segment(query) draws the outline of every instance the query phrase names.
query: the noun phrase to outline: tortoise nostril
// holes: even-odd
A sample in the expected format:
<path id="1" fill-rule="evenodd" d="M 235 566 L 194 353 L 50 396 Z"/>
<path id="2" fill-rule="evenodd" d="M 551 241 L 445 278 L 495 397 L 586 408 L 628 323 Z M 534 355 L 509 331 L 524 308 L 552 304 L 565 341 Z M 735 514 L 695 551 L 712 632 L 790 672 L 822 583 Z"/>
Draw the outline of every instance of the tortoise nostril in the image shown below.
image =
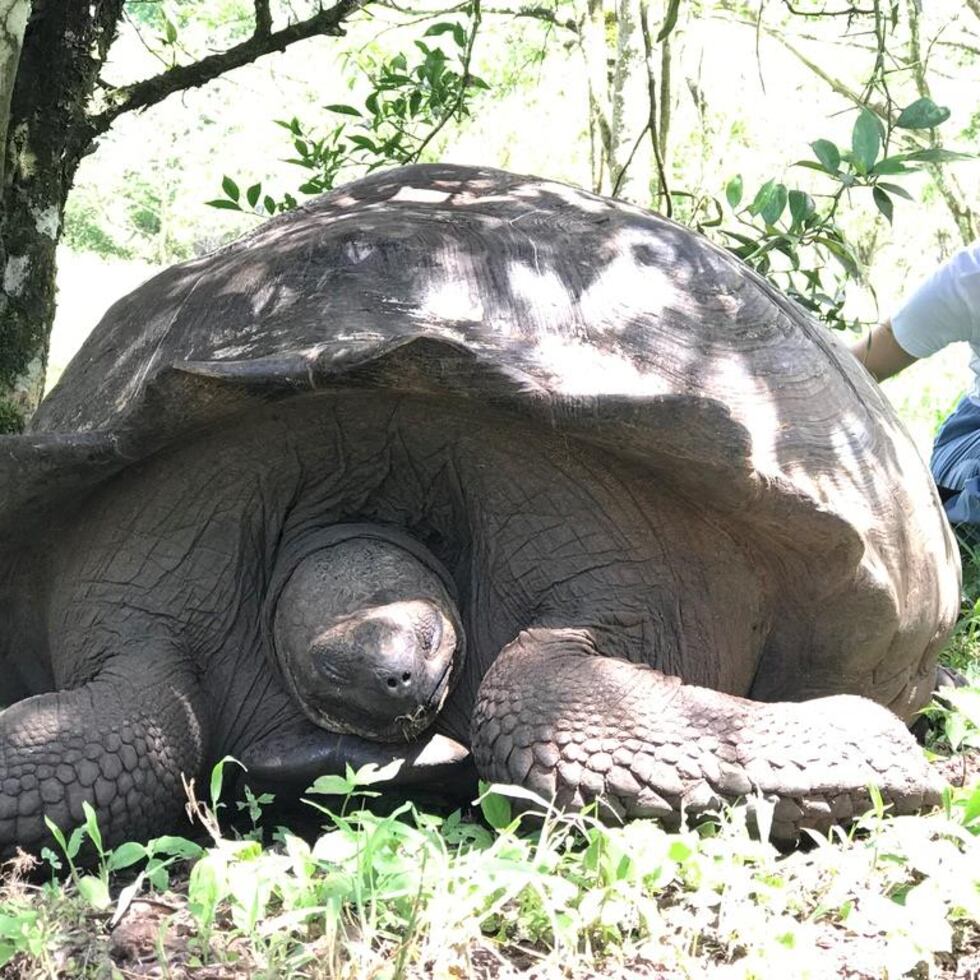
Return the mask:
<path id="1" fill-rule="evenodd" d="M 408 670 L 403 670 L 400 675 L 393 673 L 388 675 L 384 678 L 384 682 L 389 691 L 393 693 L 400 688 L 404 691 L 412 688 L 413 673 Z"/>

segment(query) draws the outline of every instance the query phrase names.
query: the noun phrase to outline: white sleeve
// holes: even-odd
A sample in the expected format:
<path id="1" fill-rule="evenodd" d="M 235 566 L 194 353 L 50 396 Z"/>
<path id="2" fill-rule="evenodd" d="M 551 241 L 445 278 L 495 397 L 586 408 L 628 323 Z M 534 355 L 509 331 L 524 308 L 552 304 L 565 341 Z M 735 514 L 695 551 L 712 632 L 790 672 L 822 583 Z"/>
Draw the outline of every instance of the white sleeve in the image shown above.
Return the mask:
<path id="1" fill-rule="evenodd" d="M 892 329 L 896 340 L 905 351 L 916 358 L 926 357 L 955 341 L 977 341 L 980 337 L 980 240 L 962 249 L 941 265 L 907 298 L 891 318 Z"/>

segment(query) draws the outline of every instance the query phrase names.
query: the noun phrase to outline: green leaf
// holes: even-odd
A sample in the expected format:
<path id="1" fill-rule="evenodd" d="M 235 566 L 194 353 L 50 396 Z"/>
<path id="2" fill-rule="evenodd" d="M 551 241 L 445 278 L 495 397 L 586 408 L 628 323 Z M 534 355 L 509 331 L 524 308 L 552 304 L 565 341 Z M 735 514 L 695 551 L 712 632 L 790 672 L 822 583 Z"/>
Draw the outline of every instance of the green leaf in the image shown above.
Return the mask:
<path id="1" fill-rule="evenodd" d="M 404 763 L 404 759 L 396 758 L 384 766 L 380 766 L 376 763 L 368 763 L 361 767 L 349 777 L 354 786 L 365 786 L 387 781 L 396 777 Z"/>
<path id="2" fill-rule="evenodd" d="M 932 128 L 939 125 L 947 120 L 951 113 L 949 108 L 938 106 L 931 98 L 922 97 L 904 108 L 895 123 L 895 127 L 913 130 Z"/>
<path id="3" fill-rule="evenodd" d="M 973 789 L 971 794 L 967 799 L 963 801 L 963 808 L 962 821 L 964 826 L 969 828 L 976 822 L 980 821 L 980 782 Z M 980 822 L 974 832 L 975 833 L 980 833 Z"/>
<path id="4" fill-rule="evenodd" d="M 752 202 L 748 207 L 749 213 L 754 216 L 760 214 L 763 208 L 769 200 L 773 192 L 776 183 L 775 179 L 770 179 L 763 184 L 757 192 Z"/>
<path id="5" fill-rule="evenodd" d="M 225 756 L 214 765 L 211 771 L 210 784 L 209 788 L 211 807 L 216 812 L 218 807 L 222 789 L 224 769 L 225 765 L 229 763 L 239 766 L 242 770 L 247 771 L 246 767 L 236 759 L 231 756 Z"/>
<path id="6" fill-rule="evenodd" d="M 246 192 L 246 199 L 250 207 L 255 208 L 260 197 L 262 187 L 261 183 L 256 183 L 249 187 Z"/>
<path id="7" fill-rule="evenodd" d="M 141 844 L 133 841 L 121 844 L 110 853 L 107 862 L 107 870 L 116 871 L 131 866 L 148 855 L 147 849 Z"/>
<path id="8" fill-rule="evenodd" d="M 78 854 L 86 834 L 86 829 L 83 825 L 74 829 L 68 839 L 66 855 L 72 861 Z"/>
<path id="9" fill-rule="evenodd" d="M 452 31 L 456 25 L 450 22 L 441 22 L 431 26 L 423 33 L 422 37 L 431 36 L 438 36 Z"/>
<path id="10" fill-rule="evenodd" d="M 725 190 L 726 198 L 730 207 L 734 210 L 741 201 L 743 192 L 743 181 L 741 175 L 735 175 L 727 184 Z"/>
<path id="11" fill-rule="evenodd" d="M 952 151 L 937 147 L 914 152 L 904 155 L 904 160 L 919 162 L 941 163 L 958 161 L 977 158 L 975 154 Z"/>
<path id="12" fill-rule="evenodd" d="M 458 47 L 465 48 L 468 40 L 465 30 L 462 25 L 457 23 L 453 27 L 453 38 Z"/>
<path id="13" fill-rule="evenodd" d="M 219 209 L 225 209 L 239 211 L 243 210 L 236 202 L 226 199 L 216 199 L 205 202 L 207 206 Z"/>
<path id="14" fill-rule="evenodd" d="M 677 22 L 680 4 L 680 0 L 669 0 L 663 24 L 656 38 L 657 43 L 661 43 L 667 38 L 674 28 Z"/>
<path id="15" fill-rule="evenodd" d="M 771 194 L 759 212 L 766 224 L 772 226 L 777 222 L 786 207 L 787 201 L 787 189 L 782 183 L 778 183 L 773 186 Z"/>
<path id="16" fill-rule="evenodd" d="M 878 119 L 868 108 L 862 108 L 853 127 L 851 144 L 855 162 L 860 172 L 866 173 L 872 169 L 880 151 L 881 145 L 881 127 Z"/>
<path id="17" fill-rule="evenodd" d="M 822 164 L 814 161 L 806 160 L 801 160 L 793 162 L 792 166 L 803 167 L 826 174 L 828 169 Z"/>
<path id="18" fill-rule="evenodd" d="M 819 139 L 810 144 L 817 158 L 825 171 L 832 174 L 836 174 L 839 170 L 840 164 L 840 153 L 837 147 L 833 142 L 823 139 Z"/>
<path id="19" fill-rule="evenodd" d="M 964 716 L 971 726 L 980 728 L 980 687 L 969 686 L 958 688 L 945 688 L 938 692 L 937 697 L 951 704 L 958 712 Z"/>
<path id="20" fill-rule="evenodd" d="M 77 885 L 80 894 L 94 909 L 103 910 L 112 905 L 107 884 L 98 877 L 88 875 L 79 878 Z"/>
<path id="21" fill-rule="evenodd" d="M 900 186 L 889 182 L 879 181 L 877 186 L 891 194 L 900 197 L 909 201 L 914 201 L 915 199 L 906 189 Z"/>
<path id="22" fill-rule="evenodd" d="M 270 195 L 266 195 L 263 199 L 263 207 L 268 214 L 274 214 L 276 210 L 276 202 Z"/>
<path id="23" fill-rule="evenodd" d="M 907 155 L 897 155 L 890 157 L 886 157 L 879 161 L 872 169 L 872 174 L 902 174 L 915 172 L 915 168 L 908 167 L 905 162 Z"/>
<path id="24" fill-rule="evenodd" d="M 167 44 L 172 45 L 176 42 L 178 35 L 177 28 L 169 18 L 164 17 L 164 36 Z"/>
<path id="25" fill-rule="evenodd" d="M 815 212 L 815 204 L 811 196 L 804 192 L 797 190 L 789 191 L 788 199 L 791 217 L 794 224 L 801 224 L 807 217 Z"/>
<path id="26" fill-rule="evenodd" d="M 211 855 L 198 862 L 191 871 L 188 883 L 188 906 L 191 913 L 201 927 L 207 928 L 213 920 L 217 906 L 224 893 L 224 867 L 217 856 Z"/>
<path id="27" fill-rule="evenodd" d="M 63 852 L 67 855 L 67 842 L 63 832 L 57 824 L 49 817 L 45 814 L 44 821 L 49 831 Z"/>
<path id="28" fill-rule="evenodd" d="M 146 878 L 150 883 L 151 887 L 158 891 L 165 891 L 169 886 L 169 873 L 167 869 L 168 862 L 161 861 L 160 859 L 155 858 L 149 860 L 144 871 Z"/>
<path id="29" fill-rule="evenodd" d="M 240 191 L 235 181 L 226 175 L 223 177 L 222 184 L 222 188 L 228 198 L 238 203 L 240 196 Z"/>
<path id="30" fill-rule="evenodd" d="M 337 113 L 352 116 L 361 117 L 362 113 L 356 108 L 350 105 L 342 104 L 331 104 L 324 107 L 326 110 Z"/>
<path id="31" fill-rule="evenodd" d="M 496 793 L 489 792 L 489 785 L 481 781 L 479 785 L 481 796 L 479 801 L 484 818 L 490 826 L 498 830 L 504 829 L 512 822 L 512 810 L 510 802 L 504 797 Z"/>
<path id="32" fill-rule="evenodd" d="M 353 779 L 334 774 L 319 776 L 312 785 L 305 792 L 313 794 L 335 796 L 348 796 L 353 792 L 355 785 Z"/>
<path id="33" fill-rule="evenodd" d="M 102 834 L 99 828 L 99 819 L 96 815 L 91 803 L 87 800 L 82 800 L 82 811 L 85 815 L 85 831 L 94 845 L 99 854 L 102 854 Z"/>
<path id="34" fill-rule="evenodd" d="M 814 239 L 815 243 L 824 247 L 837 259 L 850 277 L 856 279 L 860 279 L 860 266 L 855 258 L 843 242 L 830 238 L 821 236 Z"/>
<path id="35" fill-rule="evenodd" d="M 894 206 L 891 199 L 885 191 L 879 186 L 873 187 L 873 200 L 878 209 L 891 225 L 893 219 Z"/>

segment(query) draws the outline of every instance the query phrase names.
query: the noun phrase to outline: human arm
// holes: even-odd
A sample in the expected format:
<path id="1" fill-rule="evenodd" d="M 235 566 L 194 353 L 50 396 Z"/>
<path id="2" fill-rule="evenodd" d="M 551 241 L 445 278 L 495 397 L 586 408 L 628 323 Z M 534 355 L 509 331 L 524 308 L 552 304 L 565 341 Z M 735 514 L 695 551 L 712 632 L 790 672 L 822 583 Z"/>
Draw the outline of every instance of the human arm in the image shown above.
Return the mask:
<path id="1" fill-rule="evenodd" d="M 863 338 L 851 345 L 850 350 L 855 357 L 869 372 L 879 382 L 895 375 L 918 359 L 903 348 L 896 339 L 893 332 L 891 321 L 889 320 L 876 326 Z"/>
<path id="2" fill-rule="evenodd" d="M 909 295 L 889 320 L 873 329 L 869 335 L 851 346 L 851 352 L 879 382 L 897 373 L 917 359 L 929 356 L 951 343 L 958 341 L 980 342 L 980 240 L 959 250 L 938 268 Z"/>

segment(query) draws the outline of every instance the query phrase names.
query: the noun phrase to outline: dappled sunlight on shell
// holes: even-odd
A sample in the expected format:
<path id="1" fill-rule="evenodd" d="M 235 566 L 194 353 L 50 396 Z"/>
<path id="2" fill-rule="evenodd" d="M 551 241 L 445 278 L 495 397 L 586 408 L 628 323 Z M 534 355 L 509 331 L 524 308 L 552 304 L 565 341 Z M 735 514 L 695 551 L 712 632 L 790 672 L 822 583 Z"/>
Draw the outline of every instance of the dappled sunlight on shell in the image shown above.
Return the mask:
<path id="1" fill-rule="evenodd" d="M 566 338 L 545 336 L 541 338 L 532 350 L 535 364 L 551 377 L 553 390 L 564 395 L 592 397 L 608 392 L 645 397 L 667 394 L 671 390 L 666 380 L 654 374 L 640 370 L 635 361 L 613 350 Z"/>
<path id="2" fill-rule="evenodd" d="M 449 191 L 440 190 L 430 187 L 422 187 L 406 184 L 399 189 L 396 194 L 392 196 L 391 201 L 401 201 L 423 203 L 442 203 L 447 201 L 451 195 Z"/>

